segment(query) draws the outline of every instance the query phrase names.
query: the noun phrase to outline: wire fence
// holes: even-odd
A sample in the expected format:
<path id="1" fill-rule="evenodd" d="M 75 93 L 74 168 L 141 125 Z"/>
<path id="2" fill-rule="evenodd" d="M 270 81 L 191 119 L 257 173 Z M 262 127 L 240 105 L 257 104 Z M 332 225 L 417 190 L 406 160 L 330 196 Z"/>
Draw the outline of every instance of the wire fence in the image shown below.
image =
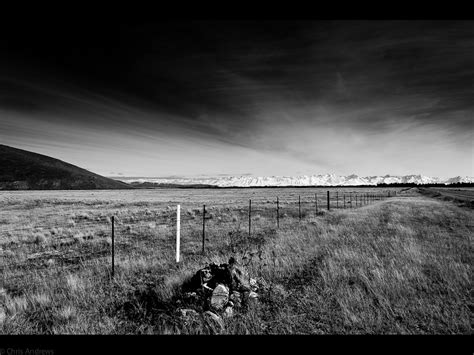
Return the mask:
<path id="1" fill-rule="evenodd" d="M 220 248 L 232 242 L 233 233 L 248 237 L 265 231 L 270 228 L 277 229 L 289 222 L 302 221 L 319 216 L 327 211 L 358 208 L 396 196 L 396 190 L 379 193 L 316 193 L 312 195 L 299 195 L 297 199 L 260 199 L 256 202 L 249 199 L 247 206 L 242 203 L 237 207 L 231 207 L 225 203 L 212 206 L 183 206 L 178 216 L 176 208 L 168 207 L 161 210 L 150 211 L 149 208 L 138 216 L 123 215 L 119 213 L 109 216 L 101 216 L 91 220 L 89 216 L 80 214 L 65 221 L 55 218 L 50 222 L 36 224 L 32 226 L 11 227 L 7 224 L 0 224 L 0 270 L 4 282 L 23 278 L 32 271 L 36 273 L 76 269 L 90 265 L 105 267 L 114 277 L 115 263 L 133 262 L 133 258 L 156 257 L 156 250 L 161 251 L 160 257 L 171 257 L 176 254 L 177 262 L 180 255 L 195 255 L 204 254 L 212 248 Z"/>

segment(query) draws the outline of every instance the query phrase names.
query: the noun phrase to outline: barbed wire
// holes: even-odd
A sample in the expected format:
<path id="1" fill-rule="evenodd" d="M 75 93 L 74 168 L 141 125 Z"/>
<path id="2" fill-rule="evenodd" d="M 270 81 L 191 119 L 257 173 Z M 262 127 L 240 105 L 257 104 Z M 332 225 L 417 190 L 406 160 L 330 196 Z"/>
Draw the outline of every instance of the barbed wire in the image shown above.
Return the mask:
<path id="1" fill-rule="evenodd" d="M 141 243 L 145 242 L 150 244 L 172 238 L 176 228 L 177 219 L 176 210 L 168 206 L 164 211 L 150 210 L 150 206 L 146 205 L 146 211 L 138 216 L 136 212 L 123 216 L 126 210 L 108 214 L 102 213 L 97 218 L 90 212 L 73 212 L 63 220 L 56 219 L 50 222 L 43 221 L 39 224 L 14 228 L 3 228 L 0 224 L 0 234 L 9 234 L 12 238 L 16 232 L 31 232 L 35 238 L 35 233 L 46 232 L 50 233 L 50 239 L 46 241 L 24 240 L 0 243 L 0 257 L 8 260 L 11 255 L 3 255 L 5 251 L 26 251 L 18 254 L 26 259 L 19 262 L 6 262 L 0 269 L 5 276 L 5 271 L 12 269 L 27 269 L 33 266 L 42 269 L 64 268 L 64 264 L 77 262 L 74 266 L 80 265 L 106 257 L 110 257 L 111 249 L 109 243 L 112 227 L 112 215 L 114 220 L 115 242 L 117 257 L 125 250 L 132 248 L 139 249 Z M 180 216 L 180 228 L 184 241 L 187 235 L 199 235 L 204 221 L 208 235 L 217 232 L 226 224 L 233 223 L 241 230 L 245 232 L 245 225 L 248 219 L 249 207 L 244 204 L 232 208 L 225 204 L 206 205 L 206 214 L 202 209 L 184 204 Z M 252 205 L 250 213 L 254 229 L 261 218 L 275 220 L 278 216 L 280 220 L 315 217 L 326 207 L 327 198 L 318 197 L 314 199 L 304 198 L 297 201 L 287 199 L 273 200 L 262 198 Z M 377 200 L 366 194 L 354 194 L 347 192 L 336 198 L 329 198 L 330 209 L 347 209 L 354 207 L 355 195 L 359 198 L 358 208 L 386 198 L 388 196 L 378 196 Z M 57 248 L 76 246 L 68 253 L 62 253 Z M 149 239 L 152 234 L 165 236 L 165 239 Z M 104 242 L 108 245 L 105 248 L 91 252 L 90 250 L 101 246 Z M 52 213 L 41 216 L 43 220 L 47 216 L 58 216 Z M 53 264 L 49 263 L 44 264 L 46 259 L 53 260 Z M 145 231 L 150 234 L 137 234 Z M 61 266 L 55 263 L 61 260 Z"/>

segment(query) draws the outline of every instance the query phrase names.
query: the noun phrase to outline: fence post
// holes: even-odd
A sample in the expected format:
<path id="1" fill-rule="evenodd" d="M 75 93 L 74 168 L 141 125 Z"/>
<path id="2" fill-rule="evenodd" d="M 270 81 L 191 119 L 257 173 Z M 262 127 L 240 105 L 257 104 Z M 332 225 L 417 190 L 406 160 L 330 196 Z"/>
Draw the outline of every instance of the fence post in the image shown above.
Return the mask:
<path id="1" fill-rule="evenodd" d="M 317 193 L 315 193 L 315 209 L 316 217 L 318 212 L 317 197 Z"/>
<path id="2" fill-rule="evenodd" d="M 327 209 L 329 212 L 330 208 L 330 193 L 331 192 L 327 191 Z"/>
<path id="3" fill-rule="evenodd" d="M 114 260 L 115 256 L 114 249 L 114 216 L 111 217 L 112 231 L 112 277 L 114 277 Z"/>
<path id="4" fill-rule="evenodd" d="M 300 195 L 299 197 L 299 203 L 298 201 L 299 205 L 299 219 L 301 222 L 301 206 Z"/>
<path id="5" fill-rule="evenodd" d="M 277 228 L 279 228 L 279 199 L 277 196 Z"/>
<path id="6" fill-rule="evenodd" d="M 340 208 L 338 206 L 338 191 L 336 191 L 336 209 Z"/>
<path id="7" fill-rule="evenodd" d="M 249 199 L 249 236 L 251 236 L 251 199 Z"/>
<path id="8" fill-rule="evenodd" d="M 206 220 L 205 216 L 206 212 L 205 205 L 203 205 L 203 222 L 202 239 L 202 253 L 205 254 L 205 218 Z"/>
<path id="9" fill-rule="evenodd" d="M 180 205 L 177 205 L 177 217 L 176 236 L 176 261 L 178 264 L 180 257 Z"/>
<path id="10" fill-rule="evenodd" d="M 344 195 L 343 193 L 343 207 L 345 210 L 346 206 L 345 193 Z"/>

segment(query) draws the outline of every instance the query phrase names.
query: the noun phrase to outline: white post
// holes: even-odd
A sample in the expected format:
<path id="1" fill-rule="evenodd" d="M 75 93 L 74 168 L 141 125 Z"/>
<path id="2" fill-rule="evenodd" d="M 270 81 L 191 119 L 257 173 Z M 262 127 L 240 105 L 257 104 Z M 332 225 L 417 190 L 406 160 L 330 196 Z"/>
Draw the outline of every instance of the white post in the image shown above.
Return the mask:
<path id="1" fill-rule="evenodd" d="M 177 205 L 177 220 L 176 239 L 176 262 L 179 262 L 180 254 L 180 205 Z"/>

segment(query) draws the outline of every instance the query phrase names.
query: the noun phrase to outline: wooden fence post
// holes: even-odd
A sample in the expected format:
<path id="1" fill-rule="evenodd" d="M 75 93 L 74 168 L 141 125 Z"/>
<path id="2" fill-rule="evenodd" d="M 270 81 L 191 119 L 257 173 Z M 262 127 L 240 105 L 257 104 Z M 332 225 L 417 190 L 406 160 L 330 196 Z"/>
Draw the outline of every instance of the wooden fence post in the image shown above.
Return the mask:
<path id="1" fill-rule="evenodd" d="M 345 193 L 344 195 L 343 193 L 343 207 L 345 210 L 346 206 Z"/>
<path id="2" fill-rule="evenodd" d="M 330 208 L 330 193 L 331 192 L 327 191 L 327 209 L 329 212 Z"/>
<path id="3" fill-rule="evenodd" d="M 338 191 L 336 191 L 336 209 L 340 208 L 338 206 Z"/>
<path id="4" fill-rule="evenodd" d="M 180 259 L 180 205 L 177 205 L 177 217 L 176 236 L 176 262 L 178 263 Z"/>
<path id="5" fill-rule="evenodd" d="M 205 205 L 203 205 L 203 222 L 202 239 L 202 252 L 204 255 L 205 251 L 205 218 L 206 220 L 205 216 L 206 212 Z"/>
<path id="6" fill-rule="evenodd" d="M 277 228 L 279 228 L 279 199 L 277 196 Z"/>
<path id="7" fill-rule="evenodd" d="M 249 236 L 251 236 L 251 199 L 249 199 Z"/>
<path id="8" fill-rule="evenodd" d="M 114 244 L 114 216 L 111 217 L 112 231 L 112 277 L 114 277 L 114 261 L 115 257 Z"/>
<path id="9" fill-rule="evenodd" d="M 317 217 L 318 210 L 317 197 L 317 193 L 315 193 L 315 209 L 316 215 Z"/>

